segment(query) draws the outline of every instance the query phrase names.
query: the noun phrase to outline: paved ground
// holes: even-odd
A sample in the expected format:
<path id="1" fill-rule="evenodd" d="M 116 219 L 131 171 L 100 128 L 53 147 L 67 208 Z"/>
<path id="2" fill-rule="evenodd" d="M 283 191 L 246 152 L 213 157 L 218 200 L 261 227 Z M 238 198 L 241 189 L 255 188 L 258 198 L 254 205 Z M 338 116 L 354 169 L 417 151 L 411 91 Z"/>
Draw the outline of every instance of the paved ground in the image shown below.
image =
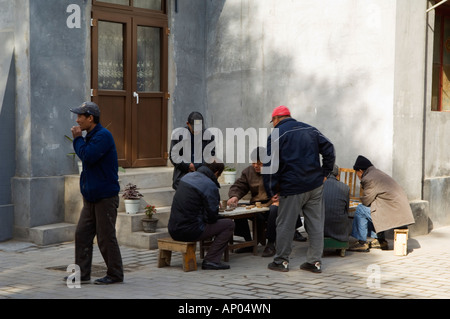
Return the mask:
<path id="1" fill-rule="evenodd" d="M 152 251 L 121 247 L 125 269 L 125 283 L 111 286 L 83 285 L 81 289 L 70 289 L 62 279 L 66 274 L 67 266 L 73 263 L 74 243 L 61 244 L 47 247 L 39 247 L 26 243 L 12 241 L 0 244 L 0 299 L 173 299 L 185 302 L 184 299 L 210 299 L 229 300 L 250 299 L 265 302 L 276 299 L 333 299 L 337 298 L 348 299 L 450 299 L 450 253 L 449 249 L 450 237 L 450 227 L 435 229 L 431 234 L 409 239 L 408 244 L 409 254 L 403 257 L 395 256 L 393 251 L 373 250 L 369 253 L 347 252 L 346 257 L 340 257 L 331 252 L 326 252 L 323 261 L 323 274 L 313 274 L 299 269 L 300 264 L 304 262 L 307 243 L 294 243 L 289 273 L 281 273 L 268 270 L 266 265 L 273 259 L 247 254 L 230 254 L 231 269 L 226 271 L 205 271 L 200 268 L 197 272 L 184 273 L 181 268 L 181 257 L 174 253 L 172 267 L 157 269 L 157 251 Z M 97 247 L 94 254 L 94 270 L 98 270 L 97 277 L 103 277 L 104 264 Z M 198 259 L 199 267 L 202 262 Z M 263 247 L 259 247 L 260 254 Z"/>

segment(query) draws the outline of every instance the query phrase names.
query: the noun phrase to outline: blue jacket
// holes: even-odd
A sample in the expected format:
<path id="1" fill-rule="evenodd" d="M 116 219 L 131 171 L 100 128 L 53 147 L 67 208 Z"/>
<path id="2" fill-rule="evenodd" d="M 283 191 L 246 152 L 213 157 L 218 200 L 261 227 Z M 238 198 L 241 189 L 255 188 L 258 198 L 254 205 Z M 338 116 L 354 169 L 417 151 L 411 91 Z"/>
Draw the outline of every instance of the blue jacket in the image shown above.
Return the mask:
<path id="1" fill-rule="evenodd" d="M 118 180 L 118 158 L 114 139 L 109 131 L 103 128 L 101 124 L 97 124 L 95 128 L 84 137 L 77 137 L 73 142 L 73 146 L 76 153 L 83 163 L 83 171 L 80 178 L 80 187 L 83 197 L 90 202 L 97 202 L 102 199 L 117 196 L 120 190 L 120 186 Z"/>
<path id="2" fill-rule="evenodd" d="M 219 190 L 220 186 L 214 174 L 209 168 L 202 166 L 195 172 L 190 173 L 186 175 L 181 179 L 172 203 L 171 213 L 168 226 L 168 230 L 172 238 L 179 241 L 196 241 L 203 234 L 206 224 L 212 224 L 216 222 L 219 216 L 219 209 L 220 197 Z"/>
<path id="3" fill-rule="evenodd" d="M 335 163 L 335 152 L 333 144 L 317 129 L 307 124 L 289 118 L 280 122 L 276 127 L 279 131 L 279 137 L 278 141 L 279 145 L 279 163 L 278 170 L 272 174 L 264 174 L 264 184 L 269 197 L 279 193 L 282 197 L 304 193 L 315 189 L 323 185 L 324 177 L 328 176 L 332 171 Z M 272 162 L 276 154 L 272 154 L 272 147 L 271 143 L 272 135 L 268 137 L 267 154 L 272 155 Z M 263 166 L 270 166 L 271 162 Z M 322 154 L 322 166 L 320 156 Z"/>

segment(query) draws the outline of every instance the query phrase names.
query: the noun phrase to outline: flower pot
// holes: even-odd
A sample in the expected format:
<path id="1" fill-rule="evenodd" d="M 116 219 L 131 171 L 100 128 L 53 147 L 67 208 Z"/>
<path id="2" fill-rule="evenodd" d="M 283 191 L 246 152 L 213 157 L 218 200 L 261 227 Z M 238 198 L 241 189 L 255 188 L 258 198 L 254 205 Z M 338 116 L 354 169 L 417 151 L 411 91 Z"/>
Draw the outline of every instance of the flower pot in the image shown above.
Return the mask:
<path id="1" fill-rule="evenodd" d="M 143 218 L 142 221 L 143 229 L 145 233 L 154 233 L 156 232 L 158 219 L 154 218 L 148 219 L 150 218 Z"/>
<path id="2" fill-rule="evenodd" d="M 137 199 L 129 200 L 126 199 L 124 200 L 126 212 L 128 214 L 135 214 L 139 213 L 141 201 L 140 199 L 135 200 Z"/>
<path id="3" fill-rule="evenodd" d="M 234 183 L 236 179 L 236 171 L 225 171 L 223 172 L 224 180 L 225 184 L 234 184 Z"/>

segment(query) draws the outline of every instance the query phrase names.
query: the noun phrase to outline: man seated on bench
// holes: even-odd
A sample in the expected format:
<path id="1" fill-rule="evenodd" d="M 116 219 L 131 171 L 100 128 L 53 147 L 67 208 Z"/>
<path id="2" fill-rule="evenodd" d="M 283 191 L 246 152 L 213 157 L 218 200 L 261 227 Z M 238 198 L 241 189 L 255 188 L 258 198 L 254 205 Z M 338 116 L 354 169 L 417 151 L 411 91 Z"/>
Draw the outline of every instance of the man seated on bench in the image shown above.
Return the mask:
<path id="1" fill-rule="evenodd" d="M 325 215 L 324 236 L 342 242 L 348 242 L 349 240 L 350 226 L 348 213 L 350 200 L 350 187 L 344 183 L 337 180 L 337 176 L 339 175 L 339 167 L 335 164 L 333 171 L 329 175 L 324 183 L 323 192 L 323 199 L 325 210 Z"/>
<path id="2" fill-rule="evenodd" d="M 168 227 L 169 233 L 174 240 L 187 242 L 198 241 L 214 237 L 202 264 L 202 269 L 215 270 L 229 269 L 230 266 L 221 262 L 221 258 L 234 232 L 234 221 L 230 219 L 219 219 L 219 214 L 220 198 L 219 189 L 220 185 L 217 179 L 222 173 L 224 169 L 224 163 L 213 162 L 212 164 L 205 164 L 195 172 L 186 175 L 181 179 L 173 200 Z"/>

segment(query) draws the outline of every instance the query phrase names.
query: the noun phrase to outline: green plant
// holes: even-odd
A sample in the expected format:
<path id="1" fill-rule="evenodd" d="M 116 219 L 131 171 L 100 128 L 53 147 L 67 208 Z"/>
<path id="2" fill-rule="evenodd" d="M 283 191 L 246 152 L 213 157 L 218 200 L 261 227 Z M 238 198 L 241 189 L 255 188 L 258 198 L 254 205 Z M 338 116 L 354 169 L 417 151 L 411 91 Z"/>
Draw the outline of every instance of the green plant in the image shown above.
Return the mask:
<path id="1" fill-rule="evenodd" d="M 153 215 L 157 213 L 156 207 L 151 205 L 147 205 L 145 208 L 145 212 L 146 216 L 150 219 L 152 219 Z"/>
<path id="2" fill-rule="evenodd" d="M 123 198 L 127 200 L 139 199 L 143 197 L 143 195 L 138 191 L 137 186 L 131 183 L 130 183 L 128 184 L 127 184 L 122 195 Z"/>
<path id="3" fill-rule="evenodd" d="M 228 166 L 226 166 L 224 170 L 224 171 L 231 172 L 235 172 L 236 170 L 236 168 Z"/>
<path id="4" fill-rule="evenodd" d="M 74 152 L 70 152 L 72 153 L 68 153 L 67 156 L 72 156 L 74 160 L 76 156 L 76 153 Z M 66 135 L 65 134 L 65 138 L 71 142 L 72 143 L 73 143 L 73 139 Z"/>

